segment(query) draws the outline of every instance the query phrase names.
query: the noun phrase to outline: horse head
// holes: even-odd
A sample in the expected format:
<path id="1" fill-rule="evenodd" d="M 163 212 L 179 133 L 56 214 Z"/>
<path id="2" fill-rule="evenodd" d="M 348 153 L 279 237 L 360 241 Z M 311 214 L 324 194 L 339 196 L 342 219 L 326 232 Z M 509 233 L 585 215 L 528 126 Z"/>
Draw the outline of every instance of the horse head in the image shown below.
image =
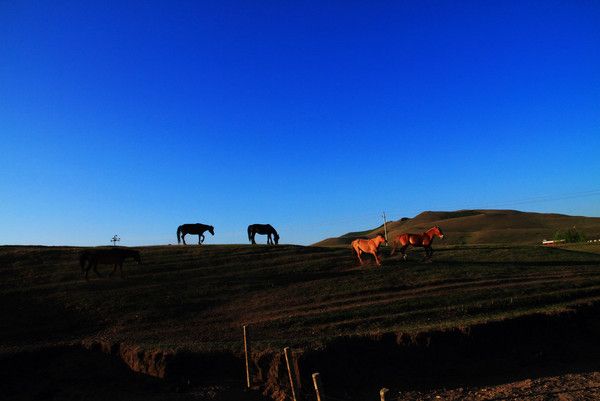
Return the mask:
<path id="1" fill-rule="evenodd" d="M 280 237 L 277 232 L 274 232 L 273 234 L 275 245 L 278 245 L 278 242 Z"/>
<path id="2" fill-rule="evenodd" d="M 384 235 L 383 234 L 379 234 L 373 239 L 377 245 L 378 247 L 381 243 L 385 243 L 387 246 L 387 241 Z"/>
<path id="3" fill-rule="evenodd" d="M 209 226 L 208 229 L 208 230 L 214 237 L 214 228 L 213 226 Z"/>
<path id="4" fill-rule="evenodd" d="M 440 227 L 438 226 L 434 226 L 434 230 L 433 233 L 439 237 L 441 239 L 445 238 L 444 237 L 444 235 Z"/>

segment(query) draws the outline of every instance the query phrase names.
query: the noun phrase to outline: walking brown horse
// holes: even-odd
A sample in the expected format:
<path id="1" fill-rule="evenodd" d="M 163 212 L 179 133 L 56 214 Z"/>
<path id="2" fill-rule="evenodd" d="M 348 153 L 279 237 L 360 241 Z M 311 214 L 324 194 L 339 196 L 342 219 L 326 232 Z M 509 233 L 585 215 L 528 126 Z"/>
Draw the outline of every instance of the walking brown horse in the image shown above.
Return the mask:
<path id="1" fill-rule="evenodd" d="M 381 244 L 387 242 L 384 236 L 379 233 L 375 238 L 371 239 L 357 239 L 352 241 L 351 245 L 355 252 L 358 258 L 361 265 L 363 265 L 363 261 L 360 255 L 364 253 L 372 254 L 374 257 L 377 265 L 381 266 L 380 260 L 377 254 L 378 249 Z"/>
<path id="2" fill-rule="evenodd" d="M 400 251 L 402 254 L 405 261 L 407 257 L 406 252 L 407 246 L 419 247 L 423 247 L 426 255 L 424 259 L 431 259 L 433 253 L 432 244 L 435 237 L 436 236 L 443 240 L 444 235 L 439 226 L 435 226 L 421 234 L 404 233 L 395 237 L 393 241 L 393 247 L 390 256 L 394 254 L 398 246 L 401 246 Z"/>
<path id="3" fill-rule="evenodd" d="M 203 232 L 209 231 L 214 237 L 214 226 L 197 223 L 195 224 L 184 224 L 179 226 L 177 230 L 177 237 L 178 245 L 183 239 L 183 244 L 187 245 L 185 241 L 185 235 L 189 234 L 198 235 L 198 244 L 201 245 L 204 241 L 205 237 Z"/>
<path id="4" fill-rule="evenodd" d="M 124 261 L 129 258 L 132 258 L 140 264 L 141 262 L 140 252 L 139 251 L 122 247 L 114 247 L 110 248 L 100 248 L 83 250 L 80 255 L 80 262 L 82 273 L 85 273 L 85 279 L 88 280 L 88 273 L 91 268 L 99 278 L 103 276 L 97 270 L 98 264 L 113 264 L 114 266 L 113 270 L 109 275 L 109 277 L 115 273 L 118 265 L 121 277 L 123 277 L 123 271 L 122 269 Z"/>

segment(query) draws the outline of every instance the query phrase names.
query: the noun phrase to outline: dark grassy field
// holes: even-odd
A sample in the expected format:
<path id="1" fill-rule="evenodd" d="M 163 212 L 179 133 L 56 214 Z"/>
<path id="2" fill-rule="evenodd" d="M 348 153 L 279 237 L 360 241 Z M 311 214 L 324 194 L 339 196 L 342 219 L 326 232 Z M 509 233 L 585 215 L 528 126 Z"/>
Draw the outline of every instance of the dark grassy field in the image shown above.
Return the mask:
<path id="1" fill-rule="evenodd" d="M 591 243 L 585 242 L 575 243 L 563 244 L 558 247 L 560 249 L 581 252 L 593 253 L 600 254 L 600 242 Z"/>
<path id="2" fill-rule="evenodd" d="M 438 247 L 432 263 L 421 263 L 422 252 L 409 253 L 409 261 L 386 257 L 390 250 L 384 249 L 383 268 L 376 268 L 374 264 L 359 268 L 349 249 L 288 246 L 219 245 L 215 246 L 161 246 L 141 248 L 143 265 L 127 262 L 124 268 L 127 277 L 98 278 L 91 273 L 89 283 L 82 279 L 77 257 L 81 248 L 59 247 L 0 247 L 0 351 L 5 352 L 101 340 L 139 345 L 144 348 L 201 351 L 239 351 L 241 347 L 241 326 L 248 323 L 252 328 L 254 349 L 258 351 L 279 348 L 284 345 L 307 349 L 321 347 L 333 338 L 346 335 L 367 335 L 397 332 L 414 333 L 443 328 L 458 327 L 541 312 L 552 313 L 600 300 L 600 255 L 593 253 L 594 247 L 580 251 L 529 246 L 454 246 Z M 101 266 L 100 271 L 106 274 L 112 267 Z"/>

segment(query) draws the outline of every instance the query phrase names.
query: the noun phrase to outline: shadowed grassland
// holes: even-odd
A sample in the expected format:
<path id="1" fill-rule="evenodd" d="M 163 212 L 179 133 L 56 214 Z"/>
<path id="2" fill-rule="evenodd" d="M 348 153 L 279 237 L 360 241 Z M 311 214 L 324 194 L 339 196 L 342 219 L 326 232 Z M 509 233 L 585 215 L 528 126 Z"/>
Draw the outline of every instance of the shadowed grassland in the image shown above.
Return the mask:
<path id="1" fill-rule="evenodd" d="M 581 242 L 579 243 L 573 243 L 563 244 L 559 246 L 559 249 L 569 250 L 573 251 L 600 254 L 600 243 L 596 242 L 596 243 Z"/>
<path id="2" fill-rule="evenodd" d="M 442 328 L 459 327 L 540 312 L 551 313 L 600 299 L 600 254 L 531 246 L 452 246 L 437 248 L 433 263 L 421 263 L 422 252 L 409 253 L 409 261 L 386 257 L 390 250 L 385 249 L 383 267 L 358 266 L 349 249 L 285 246 L 218 245 L 214 246 L 158 246 L 141 248 L 143 265 L 127 262 L 124 268 L 127 277 L 82 279 L 77 257 L 82 248 L 62 247 L 0 247 L 0 344 L 4 352 L 54 345 L 98 340 L 132 343 L 143 347 L 203 351 L 240 351 L 241 325 L 251 324 L 255 351 L 285 345 L 318 348 L 334 337 L 359 334 L 366 335 L 396 332 L 413 333 Z M 101 266 L 99 270 L 105 274 L 113 267 Z"/>

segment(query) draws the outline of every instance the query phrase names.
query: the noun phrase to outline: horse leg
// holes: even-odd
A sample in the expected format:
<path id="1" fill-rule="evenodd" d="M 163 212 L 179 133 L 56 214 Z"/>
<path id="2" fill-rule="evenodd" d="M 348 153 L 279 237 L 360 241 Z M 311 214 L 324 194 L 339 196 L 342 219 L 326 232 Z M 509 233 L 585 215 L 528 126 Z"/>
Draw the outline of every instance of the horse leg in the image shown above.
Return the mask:
<path id="1" fill-rule="evenodd" d="M 183 233 L 181 239 L 182 237 L 182 241 L 184 245 L 187 245 L 185 241 L 185 237 L 186 233 Z"/>
<path id="2" fill-rule="evenodd" d="M 198 245 L 201 245 L 203 241 L 203 237 L 200 233 L 198 236 Z"/>
<path id="3" fill-rule="evenodd" d="M 362 252 L 359 248 L 357 251 L 357 256 L 359 260 L 361 266 L 362 265 L 364 264 L 362 259 L 361 256 Z"/>
<path id="4" fill-rule="evenodd" d="M 400 250 L 401 253 L 404 261 L 408 260 L 407 259 L 406 248 L 407 250 L 408 245 L 404 245 L 406 246 L 402 246 Z"/>
<path id="5" fill-rule="evenodd" d="M 255 233 L 252 233 L 251 238 L 251 242 L 252 244 L 256 244 L 255 239 Z"/>
<path id="6" fill-rule="evenodd" d="M 424 247 L 425 256 L 424 257 L 422 261 L 424 262 L 425 261 L 429 260 L 430 256 L 429 252 L 430 250 L 430 248 L 428 247 Z"/>
<path id="7" fill-rule="evenodd" d="M 377 266 L 381 266 L 381 263 L 379 258 L 377 254 L 377 251 L 375 251 L 372 253 L 375 259 Z"/>
<path id="8" fill-rule="evenodd" d="M 267 236 L 267 244 L 269 245 L 273 245 L 273 240 L 271 235 L 270 232 Z"/>

